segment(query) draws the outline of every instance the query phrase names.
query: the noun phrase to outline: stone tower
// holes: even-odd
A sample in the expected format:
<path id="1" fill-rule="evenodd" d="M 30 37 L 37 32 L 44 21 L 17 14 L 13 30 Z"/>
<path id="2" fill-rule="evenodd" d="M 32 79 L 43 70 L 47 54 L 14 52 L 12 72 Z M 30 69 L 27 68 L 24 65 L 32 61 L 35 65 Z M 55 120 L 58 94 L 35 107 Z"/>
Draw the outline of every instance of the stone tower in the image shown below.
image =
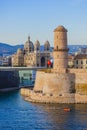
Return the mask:
<path id="1" fill-rule="evenodd" d="M 66 71 L 66 69 L 68 65 L 68 55 L 67 40 L 67 30 L 62 26 L 58 26 L 54 31 L 54 53 L 53 51 L 54 59 L 54 67 L 53 67 L 55 71 L 60 71 L 60 72 L 64 70 Z"/>

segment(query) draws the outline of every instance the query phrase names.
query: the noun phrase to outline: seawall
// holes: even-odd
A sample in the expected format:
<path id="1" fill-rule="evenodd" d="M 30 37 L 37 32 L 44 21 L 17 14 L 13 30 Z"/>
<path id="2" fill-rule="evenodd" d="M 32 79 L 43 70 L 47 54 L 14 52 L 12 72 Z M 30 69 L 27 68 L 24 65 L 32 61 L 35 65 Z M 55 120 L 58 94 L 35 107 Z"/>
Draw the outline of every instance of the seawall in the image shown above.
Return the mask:
<path id="1" fill-rule="evenodd" d="M 23 95 L 25 99 L 26 100 L 31 102 L 35 102 L 50 103 L 87 103 L 87 74 L 87 70 L 83 69 L 69 69 L 67 73 L 54 73 L 52 72 L 48 73 L 40 71 L 37 71 L 35 85 L 33 90 L 31 90 L 24 88 L 21 89 L 21 95 Z"/>
<path id="2" fill-rule="evenodd" d="M 22 88 L 20 92 L 22 96 L 23 96 L 26 101 L 40 103 L 87 103 L 87 95 L 73 94 L 67 94 L 63 96 L 53 96 L 49 94 L 37 93 L 31 90 L 24 88 Z"/>

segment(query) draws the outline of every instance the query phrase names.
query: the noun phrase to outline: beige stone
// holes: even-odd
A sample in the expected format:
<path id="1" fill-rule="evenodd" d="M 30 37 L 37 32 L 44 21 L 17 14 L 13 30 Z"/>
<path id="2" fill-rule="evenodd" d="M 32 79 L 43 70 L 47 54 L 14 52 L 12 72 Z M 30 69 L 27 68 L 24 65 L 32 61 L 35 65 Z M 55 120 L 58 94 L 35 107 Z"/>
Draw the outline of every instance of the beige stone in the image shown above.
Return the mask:
<path id="1" fill-rule="evenodd" d="M 53 54 L 54 58 L 54 64 L 53 68 L 50 72 L 46 71 L 38 71 L 36 75 L 36 79 L 34 88 L 33 90 L 21 89 L 21 94 L 25 96 L 25 100 L 32 102 L 52 103 L 87 103 L 87 69 L 68 69 L 68 56 L 67 39 L 67 30 L 62 26 L 58 26 L 54 31 L 54 50 Z M 29 92 L 26 92 L 27 91 Z"/>
<path id="2" fill-rule="evenodd" d="M 49 55 L 51 55 L 50 50 L 50 44 L 47 40 L 44 44 L 44 51 L 40 51 L 40 44 L 38 40 L 35 42 L 35 43 L 34 45 L 32 41 L 30 41 L 30 37 L 28 37 L 28 41 L 26 41 L 24 45 L 24 49 L 23 50 L 19 49 L 18 48 L 17 53 L 15 53 L 12 57 L 12 66 L 21 66 L 36 67 L 47 67 L 47 63 L 49 59 L 50 61 L 51 56 Z"/>

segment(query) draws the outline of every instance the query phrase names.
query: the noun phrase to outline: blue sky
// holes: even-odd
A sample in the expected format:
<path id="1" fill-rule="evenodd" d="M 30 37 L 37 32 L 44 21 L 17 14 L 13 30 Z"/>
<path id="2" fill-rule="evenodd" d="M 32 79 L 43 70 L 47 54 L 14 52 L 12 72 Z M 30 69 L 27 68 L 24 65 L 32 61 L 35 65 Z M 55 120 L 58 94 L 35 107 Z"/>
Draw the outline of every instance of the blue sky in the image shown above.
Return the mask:
<path id="1" fill-rule="evenodd" d="M 54 35 L 53 31 L 57 26 L 62 25 L 66 27 L 68 31 L 68 44 L 87 44 L 87 0 L 0 0 L 0 42 L 8 43 L 12 45 L 20 44 L 22 43 L 24 44 L 27 40 L 28 34 L 31 38 L 31 40 L 34 44 L 37 39 L 38 39 L 41 44 L 45 44 L 43 43 L 47 40 L 49 41 L 51 45 L 53 45 L 53 41 Z"/>

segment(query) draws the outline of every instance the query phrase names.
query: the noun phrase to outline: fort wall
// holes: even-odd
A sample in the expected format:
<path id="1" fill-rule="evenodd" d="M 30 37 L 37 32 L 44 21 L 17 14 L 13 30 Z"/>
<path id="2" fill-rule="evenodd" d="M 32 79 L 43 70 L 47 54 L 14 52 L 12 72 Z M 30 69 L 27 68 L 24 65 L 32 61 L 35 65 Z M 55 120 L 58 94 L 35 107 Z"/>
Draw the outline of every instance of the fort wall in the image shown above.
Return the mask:
<path id="1" fill-rule="evenodd" d="M 68 71 L 71 73 L 47 73 L 40 71 L 37 72 L 35 86 L 34 85 L 34 90 L 32 91 L 28 89 L 21 89 L 21 93 L 25 98 L 25 100 L 33 102 L 37 102 L 50 103 L 87 103 L 87 73 L 84 72 L 87 71 L 87 70 L 83 69 L 69 69 Z"/>
<path id="2" fill-rule="evenodd" d="M 65 93 L 72 93 L 75 87 L 74 80 L 75 80 L 75 76 L 74 74 L 66 73 L 47 73 L 38 71 L 36 75 L 36 80 L 34 88 L 34 91 L 41 91 L 45 94 L 59 95 L 63 95 Z"/>
<path id="3" fill-rule="evenodd" d="M 76 93 L 82 94 L 86 95 L 84 94 L 87 94 L 87 69 L 69 69 L 69 70 L 70 73 L 74 73 L 75 75 L 75 87 Z"/>
<path id="4" fill-rule="evenodd" d="M 40 71 L 37 71 L 36 76 L 35 84 L 34 91 L 42 91 L 43 90 L 44 82 L 45 79 L 44 72 Z"/>

